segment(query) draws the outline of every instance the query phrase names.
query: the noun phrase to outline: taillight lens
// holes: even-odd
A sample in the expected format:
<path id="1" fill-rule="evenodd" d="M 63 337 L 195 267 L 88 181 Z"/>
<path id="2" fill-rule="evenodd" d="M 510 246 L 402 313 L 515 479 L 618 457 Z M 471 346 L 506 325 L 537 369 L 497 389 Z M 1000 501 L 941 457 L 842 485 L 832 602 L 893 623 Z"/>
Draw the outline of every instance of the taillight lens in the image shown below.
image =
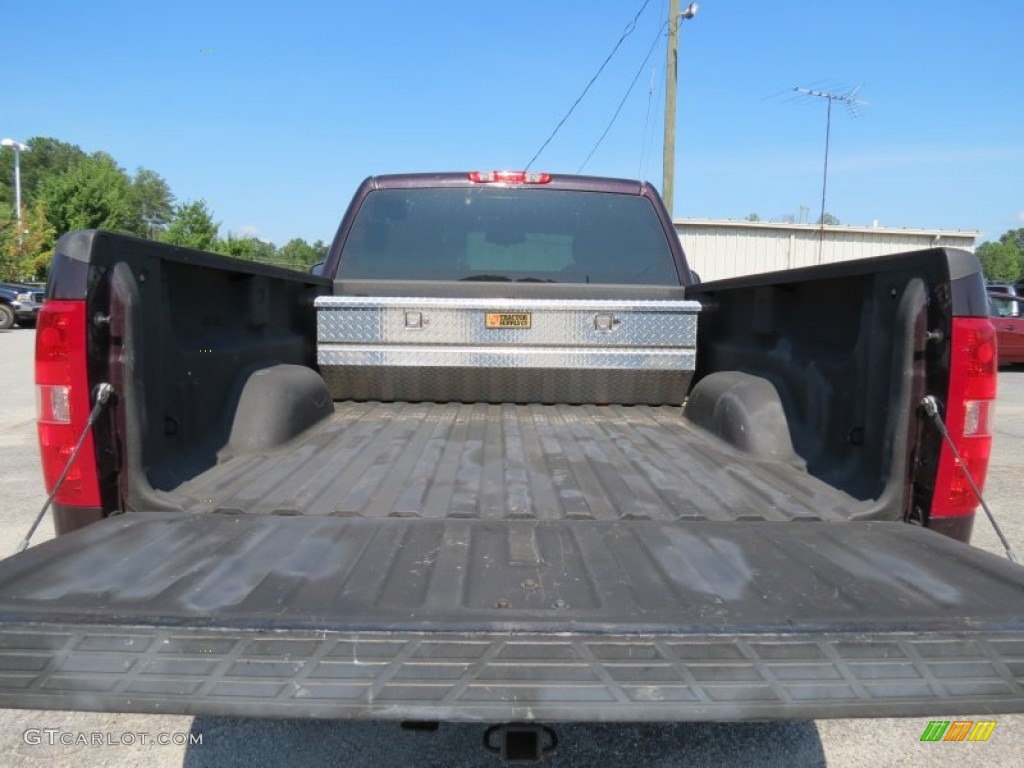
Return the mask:
<path id="1" fill-rule="evenodd" d="M 50 300 L 41 308 L 37 318 L 35 367 L 37 391 L 37 424 L 44 479 L 48 493 L 52 491 L 86 425 L 91 408 L 86 364 L 86 309 L 84 301 Z M 91 433 L 86 438 L 76 460 L 55 498 L 56 503 L 71 506 L 100 507 L 101 503 L 94 445 Z"/>
<path id="2" fill-rule="evenodd" d="M 981 490 L 983 489 L 992 446 L 990 422 L 997 381 L 997 352 L 995 329 L 987 318 L 954 318 L 952 326 L 950 382 L 945 415 L 946 427 L 962 459 L 963 466 L 958 462 L 949 446 L 944 442 L 941 450 L 931 511 L 932 518 L 960 517 L 973 514 L 979 502 L 964 473 L 965 467 Z"/>
<path id="3" fill-rule="evenodd" d="M 551 180 L 551 175 L 547 173 L 542 173 L 522 171 L 473 171 L 468 174 L 468 178 L 475 183 L 496 183 L 519 184 L 548 184 Z"/>

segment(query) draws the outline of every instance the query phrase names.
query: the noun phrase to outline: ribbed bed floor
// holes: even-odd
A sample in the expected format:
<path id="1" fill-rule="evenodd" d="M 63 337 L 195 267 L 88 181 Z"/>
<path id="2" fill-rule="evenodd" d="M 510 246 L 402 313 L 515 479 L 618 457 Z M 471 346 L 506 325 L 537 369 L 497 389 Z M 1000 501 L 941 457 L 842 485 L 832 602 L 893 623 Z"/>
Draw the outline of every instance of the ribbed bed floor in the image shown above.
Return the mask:
<path id="1" fill-rule="evenodd" d="M 848 519 L 859 503 L 791 465 L 753 461 L 687 424 L 678 407 L 371 403 L 339 402 L 332 418 L 273 453 L 233 457 L 173 490 L 173 498 L 187 509 L 232 512 L 376 517 L 573 519 L 734 520 Z"/>

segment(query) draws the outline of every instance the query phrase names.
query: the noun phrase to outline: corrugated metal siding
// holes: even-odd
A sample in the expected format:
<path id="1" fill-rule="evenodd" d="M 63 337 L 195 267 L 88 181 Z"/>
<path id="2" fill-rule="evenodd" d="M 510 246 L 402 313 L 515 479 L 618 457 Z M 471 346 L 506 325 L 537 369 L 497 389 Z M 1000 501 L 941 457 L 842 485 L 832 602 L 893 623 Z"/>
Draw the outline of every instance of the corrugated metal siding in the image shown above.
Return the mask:
<path id="1" fill-rule="evenodd" d="M 819 229 L 811 225 L 795 225 L 763 224 L 729 221 L 704 221 L 685 220 L 674 222 L 691 267 L 706 281 L 730 277 L 865 258 L 933 247 L 937 245 L 974 251 L 977 233 L 969 231 L 887 229 L 883 228 L 827 227 L 819 259 Z"/>

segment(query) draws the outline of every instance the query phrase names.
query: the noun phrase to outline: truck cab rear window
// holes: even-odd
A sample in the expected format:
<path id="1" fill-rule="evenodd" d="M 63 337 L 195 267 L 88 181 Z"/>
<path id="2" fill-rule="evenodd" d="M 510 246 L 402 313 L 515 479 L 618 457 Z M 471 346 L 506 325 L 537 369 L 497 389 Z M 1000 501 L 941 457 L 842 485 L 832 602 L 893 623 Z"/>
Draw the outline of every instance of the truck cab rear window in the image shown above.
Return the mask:
<path id="1" fill-rule="evenodd" d="M 461 280 L 620 284 L 679 285 L 679 280 L 666 234 L 651 202 L 642 196 L 544 189 L 460 188 L 377 189 L 366 196 L 342 252 L 338 273 L 340 279 Z"/>

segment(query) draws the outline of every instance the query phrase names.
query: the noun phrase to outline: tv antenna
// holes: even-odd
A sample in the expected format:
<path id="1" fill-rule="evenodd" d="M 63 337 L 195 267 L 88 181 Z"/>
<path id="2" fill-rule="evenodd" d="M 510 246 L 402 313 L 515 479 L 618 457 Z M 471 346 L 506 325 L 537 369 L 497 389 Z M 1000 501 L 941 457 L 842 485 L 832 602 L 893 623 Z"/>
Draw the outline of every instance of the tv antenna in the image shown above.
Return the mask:
<path id="1" fill-rule="evenodd" d="M 818 255 L 818 261 L 820 264 L 822 260 L 825 226 L 825 211 L 827 187 L 828 161 L 830 142 L 831 116 L 833 102 L 838 102 L 846 106 L 851 117 L 857 118 L 860 113 L 859 108 L 869 103 L 855 98 L 861 86 L 858 85 L 847 93 L 837 93 L 795 86 L 792 90 L 807 97 L 824 99 L 827 103 L 826 136 L 823 169 L 823 176 Z"/>

